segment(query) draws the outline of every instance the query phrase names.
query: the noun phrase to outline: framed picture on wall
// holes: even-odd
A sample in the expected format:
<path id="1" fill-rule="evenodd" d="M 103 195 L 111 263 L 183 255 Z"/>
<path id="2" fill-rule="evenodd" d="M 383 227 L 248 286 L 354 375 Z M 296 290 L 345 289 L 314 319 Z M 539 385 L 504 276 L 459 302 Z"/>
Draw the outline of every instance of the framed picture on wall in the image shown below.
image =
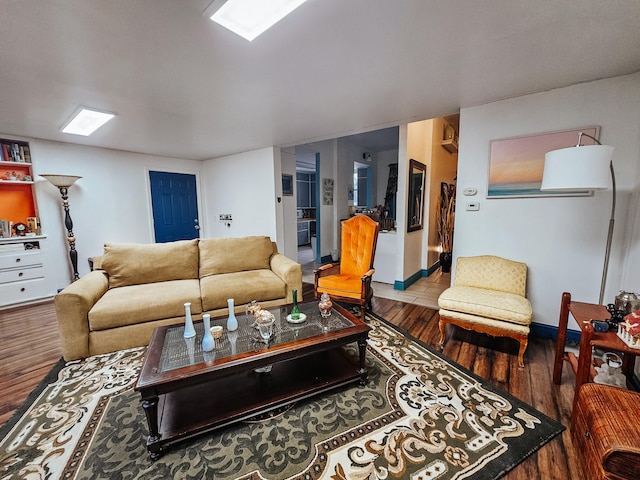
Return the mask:
<path id="1" fill-rule="evenodd" d="M 560 192 L 556 193 L 540 190 L 544 166 L 544 157 L 547 152 L 557 149 L 576 146 L 580 131 L 597 138 L 599 127 L 587 127 L 585 128 L 491 141 L 487 198 L 533 197 L 554 196 L 589 196 L 593 193 L 587 190 L 578 192 Z M 591 145 L 596 142 L 584 136 L 581 145 Z"/>
<path id="2" fill-rule="evenodd" d="M 283 196 L 292 196 L 293 194 L 293 175 L 289 174 L 282 174 L 282 192 Z"/>

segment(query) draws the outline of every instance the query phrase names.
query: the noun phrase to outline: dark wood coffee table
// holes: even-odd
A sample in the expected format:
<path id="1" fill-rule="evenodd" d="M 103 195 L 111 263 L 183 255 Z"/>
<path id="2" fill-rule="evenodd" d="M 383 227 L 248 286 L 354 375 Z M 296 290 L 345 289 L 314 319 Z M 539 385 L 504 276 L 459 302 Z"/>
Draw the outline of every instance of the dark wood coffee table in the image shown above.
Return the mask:
<path id="1" fill-rule="evenodd" d="M 333 314 L 326 320 L 320 317 L 316 302 L 299 304 L 301 312 L 307 315 L 306 321 L 295 325 L 287 321 L 291 306 L 270 309 L 276 318 L 273 336 L 268 345 L 263 342 L 253 325 L 253 320 L 238 314 L 239 329 L 231 333 L 224 328 L 223 336 L 216 340 L 216 348 L 211 352 L 202 352 L 203 322 L 195 322 L 196 338 L 183 339 L 184 324 L 156 328 L 153 334 L 135 388 L 140 394 L 150 433 L 146 444 L 152 459 L 158 458 L 166 447 L 177 442 L 269 411 L 287 404 L 355 382 L 366 383 L 365 355 L 369 326 L 343 308 L 334 304 Z M 357 341 L 359 355 L 357 361 L 348 357 L 341 347 Z M 211 325 L 226 325 L 226 316 L 211 320 Z M 272 366 L 268 373 L 258 373 L 254 370 Z"/>

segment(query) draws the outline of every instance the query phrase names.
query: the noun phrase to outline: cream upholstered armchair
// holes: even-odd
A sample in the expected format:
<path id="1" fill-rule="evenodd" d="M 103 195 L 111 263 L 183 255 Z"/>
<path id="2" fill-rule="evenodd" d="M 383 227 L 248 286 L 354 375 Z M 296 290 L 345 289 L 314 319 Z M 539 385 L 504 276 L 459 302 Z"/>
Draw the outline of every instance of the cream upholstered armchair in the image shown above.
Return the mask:
<path id="1" fill-rule="evenodd" d="M 445 290 L 438 299 L 440 319 L 439 326 L 441 334 L 439 346 L 444 347 L 446 324 L 453 324 L 465 329 L 488 334 L 492 336 L 503 336 L 513 338 L 520 343 L 518 359 L 520 367 L 524 366 L 523 358 L 528 342 L 528 336 L 532 319 L 532 309 L 529 300 L 525 297 L 527 270 L 527 264 L 489 255 L 472 257 L 461 257 L 457 259 L 453 286 Z"/>

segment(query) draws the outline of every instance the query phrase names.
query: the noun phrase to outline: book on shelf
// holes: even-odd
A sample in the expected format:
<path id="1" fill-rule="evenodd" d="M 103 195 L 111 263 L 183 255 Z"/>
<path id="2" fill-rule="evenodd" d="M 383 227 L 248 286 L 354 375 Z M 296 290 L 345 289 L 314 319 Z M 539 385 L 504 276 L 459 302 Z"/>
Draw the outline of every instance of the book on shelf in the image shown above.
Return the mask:
<path id="1" fill-rule="evenodd" d="M 16 143 L 2 143 L 2 155 L 0 156 L 0 160 L 7 162 L 26 163 L 31 163 L 31 160 L 29 148 L 27 145 L 23 145 Z"/>
<path id="2" fill-rule="evenodd" d="M 28 145 L 25 145 L 21 148 L 23 148 L 24 160 L 27 163 L 31 163 L 30 149 Z"/>
<path id="3" fill-rule="evenodd" d="M 11 236 L 11 234 L 12 222 L 11 222 L 7 220 L 0 219 L 0 233 L 1 237 L 6 238 L 12 237 Z"/>

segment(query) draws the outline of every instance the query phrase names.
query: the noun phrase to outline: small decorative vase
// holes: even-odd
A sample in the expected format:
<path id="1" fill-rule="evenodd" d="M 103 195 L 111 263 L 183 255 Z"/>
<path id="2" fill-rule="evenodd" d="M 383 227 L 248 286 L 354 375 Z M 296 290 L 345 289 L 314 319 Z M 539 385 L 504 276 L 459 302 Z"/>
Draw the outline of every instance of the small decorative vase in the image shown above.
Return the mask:
<path id="1" fill-rule="evenodd" d="M 215 341 L 211 333 L 210 328 L 210 314 L 203 314 L 204 330 L 204 337 L 202 341 L 202 350 L 205 352 L 209 352 L 215 348 Z"/>
<path id="2" fill-rule="evenodd" d="M 238 324 L 234 311 L 234 299 L 232 298 L 227 300 L 229 311 L 229 315 L 226 326 L 228 331 L 234 331 L 238 329 Z"/>
<path id="3" fill-rule="evenodd" d="M 291 319 L 294 320 L 299 320 L 300 318 L 300 311 L 298 306 L 297 295 L 297 290 L 293 288 L 292 292 L 293 300 L 293 307 L 291 313 Z"/>
<path id="4" fill-rule="evenodd" d="M 326 318 L 331 315 L 332 303 L 328 294 L 326 292 L 322 294 L 318 306 L 320 311 L 321 317 Z"/>
<path id="5" fill-rule="evenodd" d="M 185 324 L 184 335 L 183 333 L 184 338 L 190 338 L 195 336 L 196 334 L 192 319 L 190 306 L 192 306 L 190 302 L 184 303 L 185 311 Z"/>

